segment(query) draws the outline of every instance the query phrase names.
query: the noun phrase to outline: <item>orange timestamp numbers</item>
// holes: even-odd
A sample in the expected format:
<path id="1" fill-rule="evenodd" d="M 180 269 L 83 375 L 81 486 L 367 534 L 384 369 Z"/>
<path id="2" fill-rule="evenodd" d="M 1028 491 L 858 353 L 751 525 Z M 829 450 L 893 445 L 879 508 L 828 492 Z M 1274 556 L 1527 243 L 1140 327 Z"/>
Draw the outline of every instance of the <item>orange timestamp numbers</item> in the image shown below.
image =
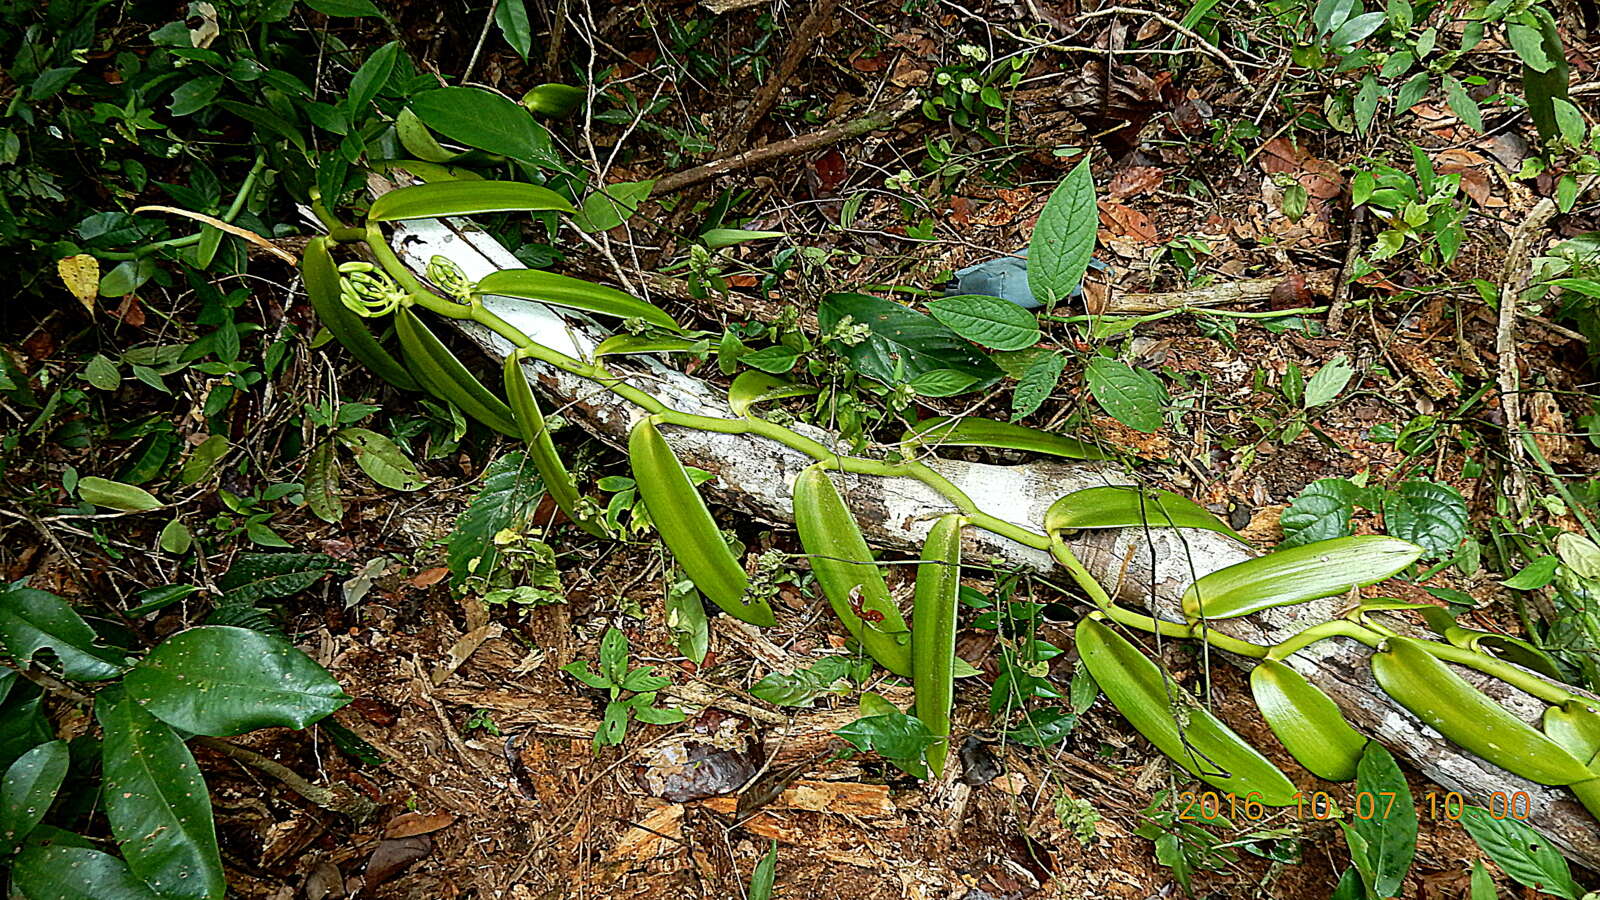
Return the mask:
<path id="1" fill-rule="evenodd" d="M 1186 821 L 1207 822 L 1221 817 L 1253 819 L 1265 818 L 1271 809 L 1262 803 L 1258 792 L 1241 795 L 1231 792 L 1200 791 L 1179 793 L 1180 808 L 1178 819 Z M 1362 790 L 1348 796 L 1351 815 L 1358 819 L 1385 819 L 1394 813 L 1399 797 L 1398 792 Z M 1329 791 L 1295 792 L 1294 818 L 1322 821 L 1342 817 L 1343 811 L 1337 799 Z M 1526 820 L 1531 814 L 1531 796 L 1525 791 L 1491 793 L 1484 798 L 1483 806 L 1492 818 Z M 1459 792 L 1444 793 L 1428 791 L 1416 807 L 1417 812 L 1433 819 L 1460 820 L 1467 805 L 1467 799 Z"/>

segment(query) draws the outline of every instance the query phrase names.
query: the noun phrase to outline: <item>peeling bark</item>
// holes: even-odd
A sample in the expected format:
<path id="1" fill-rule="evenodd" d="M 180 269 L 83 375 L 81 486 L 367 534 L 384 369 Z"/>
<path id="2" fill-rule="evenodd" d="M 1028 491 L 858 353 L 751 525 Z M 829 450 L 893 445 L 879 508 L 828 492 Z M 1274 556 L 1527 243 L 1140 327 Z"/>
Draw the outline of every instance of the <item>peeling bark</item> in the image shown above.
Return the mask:
<path id="1" fill-rule="evenodd" d="M 1334 638 L 1296 654 L 1287 662 L 1334 699 L 1354 726 L 1381 741 L 1431 779 L 1480 803 L 1491 794 L 1524 792 L 1532 799 L 1530 822 L 1574 860 L 1600 871 L 1600 827 L 1566 790 L 1533 784 L 1460 750 L 1391 701 L 1375 683 L 1368 662 L 1370 650 L 1348 639 Z M 1214 532 L 1187 529 L 1125 530 L 1085 532 L 1073 545 L 1087 567 L 1120 601 L 1180 622 L 1180 595 L 1195 578 L 1252 556 L 1245 546 Z M 774 525 L 790 525 L 792 479 L 812 460 L 798 452 L 759 437 L 663 427 L 663 433 L 685 462 L 718 475 L 707 487 L 715 500 Z M 928 463 L 972 497 L 987 512 L 1036 532 L 1050 503 L 1067 492 L 1097 485 L 1134 483 L 1128 474 L 1112 465 L 1039 462 L 1008 467 L 932 458 Z M 842 476 L 838 483 L 871 544 L 901 550 L 918 548 L 936 518 L 952 508 L 929 488 L 909 478 Z M 419 273 L 434 254 L 448 257 L 474 281 L 497 269 L 521 267 L 510 253 L 464 220 L 404 222 L 394 236 L 395 250 Z M 559 413 L 619 448 L 642 411 L 592 382 L 531 362 L 525 368 L 531 382 L 561 405 Z M 585 359 L 606 333 L 583 317 L 525 301 L 489 297 L 487 306 L 538 342 L 572 356 Z M 722 392 L 649 356 L 608 361 L 610 367 L 677 410 L 731 418 Z M 1214 624 L 1220 632 L 1258 643 L 1273 643 L 1332 616 L 1337 600 L 1326 600 Z M 1040 573 L 1056 574 L 1049 554 L 970 528 L 965 551 L 973 559 L 999 558 Z M 1543 704 L 1494 679 L 1458 667 L 1458 672 L 1530 723 L 1537 723 Z M 472 323 L 454 323 L 496 360 L 512 349 L 507 341 Z M 825 444 L 837 444 L 837 435 L 799 424 L 794 429 Z M 1246 669 L 1251 660 L 1219 654 Z"/>

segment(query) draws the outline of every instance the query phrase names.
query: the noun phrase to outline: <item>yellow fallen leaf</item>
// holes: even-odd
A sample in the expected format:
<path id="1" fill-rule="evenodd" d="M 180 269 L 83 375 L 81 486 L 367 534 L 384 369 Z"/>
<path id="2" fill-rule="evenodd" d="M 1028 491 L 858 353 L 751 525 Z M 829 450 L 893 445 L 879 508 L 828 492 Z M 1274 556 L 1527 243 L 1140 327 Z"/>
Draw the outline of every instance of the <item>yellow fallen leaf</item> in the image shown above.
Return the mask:
<path id="1" fill-rule="evenodd" d="M 94 311 L 94 301 L 98 293 L 100 274 L 99 261 L 89 254 L 79 254 L 58 260 L 58 275 L 72 294 L 77 297 L 91 315 Z"/>

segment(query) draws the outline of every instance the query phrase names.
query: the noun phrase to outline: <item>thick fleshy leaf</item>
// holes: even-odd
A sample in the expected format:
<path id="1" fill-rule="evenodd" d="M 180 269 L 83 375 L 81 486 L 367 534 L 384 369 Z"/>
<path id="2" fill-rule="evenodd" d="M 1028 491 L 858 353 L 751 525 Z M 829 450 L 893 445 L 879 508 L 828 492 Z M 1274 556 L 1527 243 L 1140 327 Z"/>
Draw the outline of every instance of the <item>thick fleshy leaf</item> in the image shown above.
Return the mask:
<path id="1" fill-rule="evenodd" d="M 379 196 L 372 204 L 368 216 L 373 221 L 393 221 L 409 219 L 475 215 L 485 213 L 535 211 L 556 211 L 570 213 L 575 211 L 570 201 L 550 189 L 520 182 L 488 181 L 441 181 L 399 188 Z"/>
<path id="2" fill-rule="evenodd" d="M 818 388 L 808 385 L 793 383 L 762 372 L 746 371 L 736 376 L 728 392 L 730 409 L 738 416 L 743 417 L 750 415 L 750 408 L 756 404 L 784 398 L 812 395 L 818 393 Z"/>
<path id="3" fill-rule="evenodd" d="M 1055 501 L 1046 513 L 1045 528 L 1048 533 L 1079 529 L 1142 527 L 1186 527 L 1216 531 L 1243 540 L 1233 529 L 1197 503 L 1172 492 L 1156 489 L 1119 485 L 1090 488 L 1070 493 Z"/>
<path id="4" fill-rule="evenodd" d="M 340 298 L 340 283 L 337 268 L 329 252 L 328 238 L 319 237 L 311 239 L 302 255 L 301 272 L 308 298 L 322 325 L 360 362 L 375 374 L 402 390 L 418 390 L 417 382 L 401 363 L 381 345 L 368 326 L 366 321 L 344 305 Z"/>
<path id="5" fill-rule="evenodd" d="M 1296 604 L 1348 592 L 1351 588 L 1379 583 L 1410 566 L 1421 554 L 1423 549 L 1406 541 L 1379 535 L 1361 535 L 1312 543 L 1251 559 L 1203 576 L 1188 588 L 1183 597 L 1184 612 L 1192 618 L 1224 619 L 1247 615 L 1269 608 Z"/>
<path id="6" fill-rule="evenodd" d="M 491 91 L 466 86 L 449 86 L 419 93 L 412 97 L 410 107 L 418 118 L 430 128 L 453 140 L 477 149 L 540 165 L 547 165 L 555 161 L 550 146 L 550 135 L 532 117 L 529 111 L 511 100 Z"/>
<path id="7" fill-rule="evenodd" d="M 1545 712 L 1541 723 L 1545 734 L 1581 761 L 1593 768 L 1600 756 L 1600 713 L 1576 700 L 1564 706 L 1551 706 Z"/>
<path id="8" fill-rule="evenodd" d="M 1355 777 L 1366 740 L 1348 724 L 1337 706 L 1329 697 L 1284 663 L 1265 659 L 1252 670 L 1250 679 L 1253 696 L 1258 708 L 1278 739 L 1297 761 L 1319 777 L 1331 781 L 1347 781 Z"/>
<path id="9" fill-rule="evenodd" d="M 669 336 L 663 337 L 644 335 L 618 334 L 607 338 L 598 345 L 593 352 L 595 358 L 610 355 L 622 355 L 656 353 L 701 352 L 709 350 L 709 342 Z"/>
<path id="10" fill-rule="evenodd" d="M 556 449 L 540 407 L 518 357 L 514 354 L 507 357 L 503 370 L 504 383 L 509 405 L 526 444 L 529 457 L 533 460 L 547 491 L 558 506 L 574 523 L 593 536 L 606 537 L 605 529 L 578 510 L 580 496 L 576 483 Z"/>
<path id="11" fill-rule="evenodd" d="M 974 446 L 1034 452 L 1072 459 L 1104 459 L 1108 456 L 1096 446 L 1067 436 L 1006 422 L 972 417 L 935 417 L 919 422 L 902 436 L 902 442 L 914 442 L 936 448 L 940 446 Z"/>
<path id="12" fill-rule="evenodd" d="M 1295 803 L 1296 786 L 1274 765 L 1186 693 L 1183 688 L 1168 681 L 1158 667 L 1128 641 L 1097 620 L 1085 619 L 1076 626 L 1076 643 L 1083 662 L 1117 710 L 1158 749 L 1190 773 L 1219 789 L 1270 806 L 1286 806 Z M 1173 704 L 1174 698 L 1183 704 L 1181 726 Z"/>
<path id="13" fill-rule="evenodd" d="M 0 858 L 8 857 L 42 821 L 54 800 L 67 774 L 69 762 L 68 744 L 64 741 L 56 740 L 39 745 L 21 756 L 6 771 L 0 783 Z"/>
<path id="14" fill-rule="evenodd" d="M 924 546 L 915 582 L 912 639 L 912 656 L 914 665 L 915 713 L 936 740 L 926 750 L 926 759 L 935 776 L 942 775 L 949 751 L 954 683 L 955 648 L 959 606 L 962 518 L 955 514 L 946 514 L 935 523 Z"/>
<path id="15" fill-rule="evenodd" d="M 164 897 L 188 900 L 218 900 L 226 891 L 208 791 L 195 760 L 174 729 L 152 716 L 117 687 L 98 695 L 94 711 L 104 733 L 102 760 L 105 789 L 102 796 L 107 817 L 130 870 Z"/>
<path id="16" fill-rule="evenodd" d="M 30 845 L 18 855 L 12 867 L 11 888 L 14 900 L 164 900 L 131 871 L 127 863 L 117 857 L 86 846 L 74 846 L 55 843 Z"/>
<path id="17" fill-rule="evenodd" d="M 224 626 L 200 626 L 176 633 L 151 651 L 123 680 L 128 695 L 165 722 L 192 733 L 224 737 L 270 726 L 302 728 L 329 715 L 350 701 L 329 673 L 303 652 L 279 638 L 249 629 Z"/>
<path id="18" fill-rule="evenodd" d="M 636 318 L 673 331 L 682 331 L 682 327 L 664 311 L 652 304 L 616 289 L 584 280 L 536 269 L 508 269 L 491 273 L 478 282 L 476 292 L 481 295 L 493 295 L 532 300 L 603 315 L 625 318 Z"/>
<path id="19" fill-rule="evenodd" d="M 29 588 L 16 588 L 0 593 L 0 650 L 21 666 L 28 664 L 40 650 L 48 649 L 55 654 L 64 675 L 72 680 L 91 681 L 114 678 L 130 665 L 122 652 L 101 645 L 93 630 L 65 600 L 47 592 Z"/>
<path id="20" fill-rule="evenodd" d="M 482 384 L 417 316 L 408 309 L 402 308 L 396 312 L 396 329 L 406 359 L 418 379 L 429 391 L 453 404 L 469 416 L 508 436 L 516 437 L 519 433 L 509 407 Z"/>
<path id="21" fill-rule="evenodd" d="M 1448 739 L 1476 755 L 1511 772 L 1541 784 L 1564 785 L 1594 778 L 1588 767 L 1559 744 L 1527 724 L 1473 686 L 1425 649 L 1423 641 L 1392 636 L 1372 658 L 1373 673 L 1378 683 L 1389 696 Z"/>
<path id="22" fill-rule="evenodd" d="M 1099 220 L 1092 175 L 1086 158 L 1076 166 L 1053 192 L 1041 213 L 1030 240 L 1027 271 L 1029 288 L 1040 305 L 1066 300 L 1080 284 L 1091 260 L 1097 236 Z"/>
<path id="23" fill-rule="evenodd" d="M 934 318 L 968 340 L 996 350 L 1018 350 L 1033 346 L 1040 341 L 1040 330 L 1034 314 L 1005 299 L 980 295 L 961 295 L 938 299 L 928 303 L 928 309 Z"/>

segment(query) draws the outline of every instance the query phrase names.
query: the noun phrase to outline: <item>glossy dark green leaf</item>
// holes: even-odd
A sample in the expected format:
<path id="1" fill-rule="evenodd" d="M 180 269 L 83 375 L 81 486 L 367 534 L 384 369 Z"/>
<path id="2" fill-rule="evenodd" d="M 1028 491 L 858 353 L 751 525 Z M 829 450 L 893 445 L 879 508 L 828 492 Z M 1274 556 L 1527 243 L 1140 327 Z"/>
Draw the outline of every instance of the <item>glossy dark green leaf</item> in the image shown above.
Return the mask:
<path id="1" fill-rule="evenodd" d="M 1070 736 L 1078 721 L 1078 716 L 1067 710 L 1057 707 L 1044 707 L 1030 710 L 1017 725 L 1007 729 L 1005 735 L 1008 742 L 1031 747 L 1051 747 L 1065 740 Z"/>
<path id="2" fill-rule="evenodd" d="M 494 19 L 506 41 L 518 55 L 524 63 L 528 60 L 529 53 L 532 46 L 532 28 L 524 0 L 502 0 L 494 9 Z"/>
<path id="3" fill-rule="evenodd" d="M 1027 366 L 1019 378 L 1012 400 L 1012 421 L 1018 421 L 1038 411 L 1058 385 L 1066 365 L 1066 358 L 1062 354 L 1052 352 L 1040 356 Z"/>
<path id="4" fill-rule="evenodd" d="M 770 845 L 769 849 L 757 865 L 752 875 L 749 889 L 747 893 L 747 900 L 772 900 L 776 872 L 777 854 L 777 843 L 774 839 Z"/>
<path id="5" fill-rule="evenodd" d="M 1384 497 L 1383 506 L 1386 531 L 1391 535 L 1423 547 L 1428 558 L 1446 558 L 1455 552 L 1467 535 L 1467 510 L 1465 498 L 1452 486 L 1421 480 L 1411 480 L 1403 483 Z"/>
<path id="6" fill-rule="evenodd" d="M 550 161 L 549 136 L 523 107 L 511 100 L 493 92 L 473 87 L 451 86 L 422 92 L 411 97 L 410 107 L 419 119 L 429 127 L 450 139 L 480 150 L 536 164 Z"/>
<path id="7" fill-rule="evenodd" d="M 745 417 L 750 415 L 750 408 L 755 405 L 773 400 L 817 394 L 818 388 L 808 385 L 793 383 L 762 372 L 746 371 L 736 376 L 728 391 L 729 405 L 736 416 Z"/>
<path id="8" fill-rule="evenodd" d="M 1163 424 L 1168 397 L 1166 389 L 1158 377 L 1147 370 L 1133 367 L 1120 360 L 1097 356 L 1089 362 L 1085 370 L 1085 380 L 1091 394 L 1102 409 L 1122 424 L 1141 432 L 1152 433 L 1159 430 Z"/>
<path id="9" fill-rule="evenodd" d="M 93 681 L 113 678 L 125 671 L 129 663 L 123 652 L 102 645 L 93 630 L 65 600 L 42 590 L 27 588 L 15 588 L 0 592 L 0 650 L 18 665 L 27 666 L 42 649 L 54 653 L 62 674 L 72 680 Z"/>
<path id="10" fill-rule="evenodd" d="M 1554 845 L 1528 825 L 1511 816 L 1496 817 L 1483 808 L 1468 805 L 1460 820 L 1467 832 L 1484 852 L 1512 879 L 1527 887 L 1568 900 L 1580 900 L 1586 893 L 1573 879 L 1568 865 Z"/>
<path id="11" fill-rule="evenodd" d="M 462 412 L 501 433 L 514 437 L 518 436 L 518 430 L 509 408 L 480 382 L 417 316 L 408 309 L 402 308 L 396 312 L 396 328 L 406 360 L 422 384 L 436 395 L 458 407 Z"/>
<path id="12" fill-rule="evenodd" d="M 0 858 L 8 858 L 42 821 L 49 810 L 67 774 L 69 763 L 68 745 L 65 741 L 57 740 L 38 745 L 13 762 L 0 781 Z"/>
<path id="13" fill-rule="evenodd" d="M 1319 777 L 1331 781 L 1347 781 L 1355 777 L 1367 741 L 1348 724 L 1337 706 L 1329 697 L 1284 663 L 1273 660 L 1263 660 L 1252 670 L 1250 680 L 1253 698 L 1263 717 L 1283 745 L 1300 764 Z"/>
<path id="14" fill-rule="evenodd" d="M 1416 848 L 1418 829 L 1417 809 L 1406 779 L 1392 755 L 1380 744 L 1373 742 L 1367 744 L 1360 757 L 1355 788 L 1357 797 L 1370 797 L 1374 808 L 1369 816 L 1357 815 L 1352 827 L 1366 840 L 1368 861 L 1372 869 L 1374 893 L 1379 897 L 1398 897 L 1409 873 Z"/>
<path id="15" fill-rule="evenodd" d="M 472 215 L 497 212 L 554 211 L 570 213 L 575 211 L 570 201 L 548 188 L 519 182 L 491 181 L 441 181 L 399 188 L 381 195 L 373 201 L 368 217 L 373 221 L 393 221 L 409 219 Z"/>
<path id="16" fill-rule="evenodd" d="M 1440 734 L 1474 754 L 1513 773 L 1545 785 L 1565 785 L 1594 778 L 1583 763 L 1557 743 L 1522 721 L 1469 683 L 1426 650 L 1423 641 L 1391 636 L 1372 657 L 1373 675 L 1387 694 Z"/>
<path id="17" fill-rule="evenodd" d="M 615 228 L 632 217 L 640 206 L 649 196 L 655 182 L 651 179 L 637 182 L 621 182 L 605 185 L 603 190 L 596 190 L 585 198 L 582 207 L 575 216 L 573 222 L 581 230 L 588 233 L 595 233 Z"/>
<path id="18" fill-rule="evenodd" d="M 1064 301 L 1079 287 L 1092 257 L 1097 235 L 1099 220 L 1092 176 L 1086 156 L 1054 190 L 1041 213 L 1029 243 L 1028 284 L 1033 297 L 1041 304 Z"/>
<path id="19" fill-rule="evenodd" d="M 606 537 L 606 529 L 578 510 L 580 495 L 576 484 L 556 448 L 527 376 L 517 356 L 513 354 L 506 358 L 503 375 L 508 404 L 518 425 L 530 459 L 534 462 L 548 493 L 567 517 L 585 531 L 596 537 Z"/>
<path id="20" fill-rule="evenodd" d="M 1518 590 L 1537 590 L 1547 586 L 1553 581 L 1560 562 L 1559 557 L 1548 555 L 1535 559 L 1511 577 L 1501 582 L 1503 586 Z"/>
<path id="21" fill-rule="evenodd" d="M 1067 436 L 1000 421 L 971 417 L 933 417 L 919 422 L 902 435 L 901 442 L 918 444 L 936 448 L 943 446 L 975 446 L 1032 452 L 1072 459 L 1103 459 L 1107 456 L 1096 446 Z"/>
<path id="22" fill-rule="evenodd" d="M 471 576 L 487 576 L 492 573 L 500 554 L 494 540 L 495 535 L 506 529 L 519 531 L 527 525 L 544 491 L 544 487 L 531 458 L 521 451 L 513 451 L 496 458 L 485 470 L 479 491 L 459 518 L 447 542 L 447 561 L 452 574 L 452 584 L 459 587 Z"/>
<path id="23" fill-rule="evenodd" d="M 1600 756 L 1600 714 L 1579 700 L 1575 700 L 1564 706 L 1553 706 L 1546 709 L 1542 719 L 1542 726 L 1545 734 L 1582 762 L 1593 767 Z"/>
<path id="24" fill-rule="evenodd" d="M 317 11 L 333 17 L 382 17 L 382 13 L 371 0 L 305 0 L 306 5 Z"/>
<path id="25" fill-rule="evenodd" d="M 779 706 L 809 707 L 817 697 L 835 690 L 841 682 L 847 691 L 851 686 L 850 679 L 856 667 L 849 659 L 837 656 L 829 656 L 818 660 L 807 668 L 797 670 L 792 673 L 772 672 L 758 681 L 751 688 L 751 694 L 766 702 Z"/>
<path id="26" fill-rule="evenodd" d="M 261 600 L 288 597 L 307 589 L 317 582 L 336 565 L 331 558 L 322 554 L 264 553 L 245 553 L 236 558 L 233 565 L 218 581 L 218 586 L 223 592 L 220 605 L 252 605 Z"/>
<path id="27" fill-rule="evenodd" d="M 1285 549 L 1310 543 L 1348 536 L 1350 532 L 1350 519 L 1353 513 L 1353 500 L 1354 486 L 1347 480 L 1340 478 L 1325 478 L 1312 483 L 1302 490 L 1280 516 L 1280 523 L 1285 536 L 1278 549 Z"/>
<path id="28" fill-rule="evenodd" d="M 1549 10 L 1539 5 L 1533 5 L 1527 10 L 1536 20 L 1544 56 L 1552 64 L 1548 70 L 1540 71 L 1525 65 L 1522 71 L 1523 88 L 1529 114 L 1534 123 L 1541 143 L 1546 145 L 1557 138 L 1560 132 L 1555 110 L 1556 101 L 1568 101 L 1570 72 L 1559 29 Z"/>
<path id="29" fill-rule="evenodd" d="M 29 682 L 23 681 L 10 688 L 0 709 L 0 720 L 5 726 L 0 732 L 0 766 L 8 767 L 29 750 L 56 737 L 54 727 L 43 712 L 42 691 Z"/>
<path id="30" fill-rule="evenodd" d="M 301 272 L 308 298 L 320 322 L 359 361 L 375 374 L 402 390 L 416 390 L 420 387 L 404 366 L 379 343 L 364 319 L 341 303 L 339 277 L 336 265 L 329 254 L 327 238 L 318 237 L 311 240 L 302 255 Z M 221 447 L 227 447 L 225 438 Z"/>
<path id="31" fill-rule="evenodd" d="M 1081 529 L 1139 527 L 1187 527 L 1216 531 L 1243 540 L 1235 531 L 1199 504 L 1172 492 L 1142 487 L 1113 485 L 1082 489 L 1065 495 L 1052 504 L 1045 516 L 1045 530 L 1049 533 Z"/>
<path id="32" fill-rule="evenodd" d="M 353 121 L 358 121 L 367 114 L 366 107 L 384 88 L 395 68 L 400 46 L 399 41 L 390 41 L 372 52 L 351 79 L 348 92 L 344 101 Z"/>
<path id="33" fill-rule="evenodd" d="M 176 633 L 157 646 L 126 675 L 123 682 L 128 695 L 156 717 L 189 733 L 226 737 L 269 726 L 303 728 L 329 715 L 350 701 L 330 674 L 310 657 L 287 642 L 255 630 L 224 626 L 200 626 Z"/>
<path id="34" fill-rule="evenodd" d="M 165 900 L 176 895 L 158 895 L 142 880 L 133 873 L 122 859 L 89 847 L 54 843 L 30 845 L 18 855 L 12 867 L 11 887 L 13 900 Z"/>
<path id="35" fill-rule="evenodd" d="M 1296 788 L 1280 770 L 1208 711 L 1193 701 L 1182 687 L 1167 680 L 1159 668 L 1125 639 L 1095 619 L 1085 619 L 1076 626 L 1076 642 L 1081 658 L 1114 706 L 1159 750 L 1190 773 L 1219 789 L 1272 806 L 1294 805 Z M 1183 705 L 1181 726 L 1173 703 L 1174 697 Z"/>
<path id="36" fill-rule="evenodd" d="M 608 316 L 639 319 L 672 331 L 684 330 L 667 313 L 654 305 L 617 289 L 571 277 L 536 269 L 506 269 L 489 274 L 479 281 L 476 290 L 479 295 L 493 295 L 532 300 Z"/>
<path id="37" fill-rule="evenodd" d="M 1034 314 L 1005 299 L 980 295 L 959 295 L 931 301 L 927 304 L 931 315 L 959 335 L 969 340 L 994 350 L 1020 350 L 1037 344 L 1040 339 L 1039 326 Z"/>
<path id="38" fill-rule="evenodd" d="M 339 494 L 339 470 L 334 443 L 325 441 L 313 448 L 307 456 L 306 466 L 303 476 L 303 484 L 307 505 L 314 515 L 326 522 L 337 523 L 344 517 L 345 509 Z"/>
<path id="39" fill-rule="evenodd" d="M 226 890 L 207 787 L 191 753 L 171 727 L 153 717 L 118 688 L 99 694 L 94 710 L 104 734 L 102 759 L 105 813 L 130 870 L 164 897 L 186 900 L 219 900 Z"/>
<path id="40" fill-rule="evenodd" d="M 1408 542 L 1380 535 L 1359 535 L 1308 544 L 1251 559 L 1204 575 L 1187 589 L 1182 600 L 1185 613 L 1192 618 L 1224 619 L 1247 615 L 1267 609 L 1343 594 L 1355 587 L 1378 583 L 1407 568 L 1421 555 L 1421 548 Z"/>
<path id="41" fill-rule="evenodd" d="M 853 294 L 829 294 L 818 309 L 819 327 L 824 332 L 831 332 L 847 315 L 854 324 L 866 325 L 870 332 L 866 340 L 852 346 L 840 346 L 840 350 L 858 373 L 880 382 L 893 385 L 909 381 L 926 372 L 939 369 L 952 369 L 978 379 L 969 388 L 980 389 L 996 382 L 1003 374 L 993 362 L 945 326 L 930 317 L 897 303 L 867 295 Z"/>

